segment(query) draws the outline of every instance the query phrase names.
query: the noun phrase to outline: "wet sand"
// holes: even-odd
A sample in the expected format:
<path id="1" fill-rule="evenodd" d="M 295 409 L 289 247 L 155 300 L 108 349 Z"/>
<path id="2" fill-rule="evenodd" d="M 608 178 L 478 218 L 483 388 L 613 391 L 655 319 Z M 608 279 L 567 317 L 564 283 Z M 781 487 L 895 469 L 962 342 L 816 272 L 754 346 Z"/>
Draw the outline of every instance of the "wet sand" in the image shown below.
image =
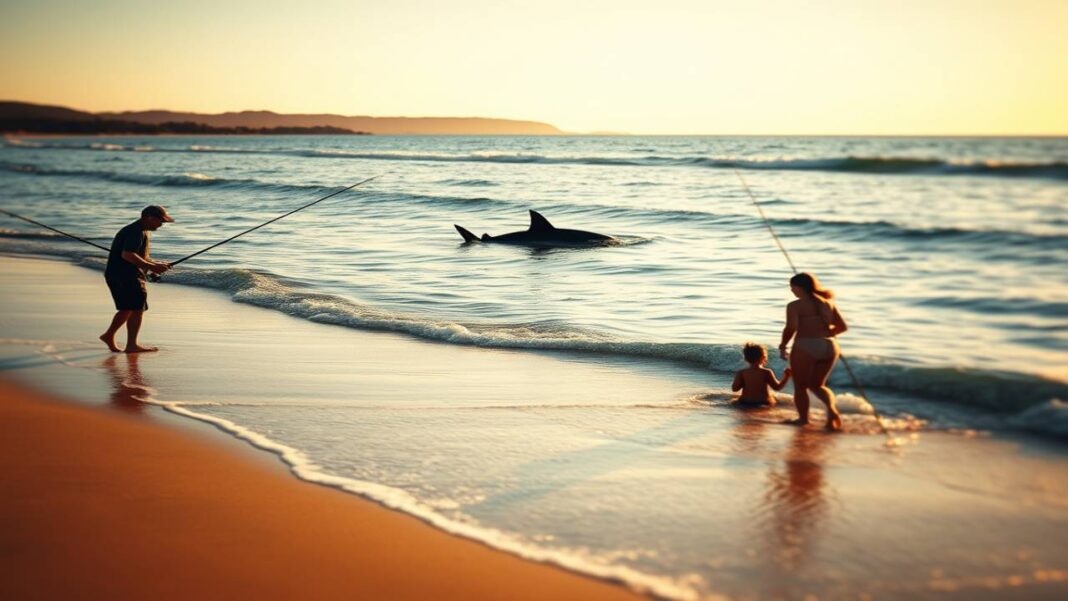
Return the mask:
<path id="1" fill-rule="evenodd" d="M 234 599 L 243 598 L 338 599 L 638 599 L 625 588 L 527 560 L 440 531 L 413 517 L 339 491 L 297 480 L 278 459 L 196 422 L 172 415 L 140 401 L 144 391 L 136 380 L 111 381 L 100 369 L 70 369 L 70 357 L 27 352 L 36 347 L 17 335 L 28 320 L 44 337 L 81 340 L 73 354 L 97 363 L 135 365 L 138 359 L 109 353 L 82 340 L 109 310 L 106 294 L 71 298 L 71 272 L 80 272 L 95 285 L 97 275 L 62 263 L 1 257 L 3 271 L 36 281 L 35 291 L 55 290 L 30 306 L 5 293 L 3 370 L 0 374 L 0 467 L 4 491 L 0 498 L 0 599 Z M 160 322 L 147 321 L 143 339 L 154 344 Z M 141 356 L 145 363 L 163 354 Z M 229 375 L 220 369 L 220 387 Z"/>
<path id="2" fill-rule="evenodd" d="M 0 258 L 0 378 L 78 402 L 80 406 L 4 402 L 0 422 L 1 473 L 13 475 L 0 517 L 0 598 L 19 598 L 39 583 L 42 597 L 84 597 L 87 589 L 109 598 L 217 596 L 412 598 L 596 598 L 597 594 L 629 596 L 625 590 L 501 553 L 352 495 L 299 481 L 271 454 L 151 403 L 172 403 L 195 410 L 203 403 L 315 406 L 324 416 L 343 415 L 346 408 L 369 406 L 400 411 L 407 428 L 435 432 L 431 402 L 450 407 L 539 406 L 560 402 L 658 412 L 648 433 L 601 439 L 572 453 L 550 448 L 530 464 L 563 477 L 566 486 L 612 483 L 611 494 L 583 498 L 607 500 L 642 523 L 675 543 L 692 541 L 706 563 L 707 590 L 733 598 L 824 598 L 941 599 L 1061 598 L 1068 578 L 1064 563 L 1065 495 L 1062 451 L 1027 439 L 925 431 L 900 454 L 885 452 L 881 435 L 825 435 L 817 429 L 796 429 L 720 406 L 659 407 L 688 394 L 729 387 L 729 375 L 644 362 L 465 347 L 326 325 L 231 301 L 225 293 L 174 285 L 153 286 L 142 342 L 161 345 L 160 354 L 110 354 L 96 338 L 113 311 L 99 273 L 58 261 Z M 361 419 L 327 426 L 359 455 L 387 447 L 400 431 Z M 501 450 L 475 436 L 463 447 L 478 457 Z M 598 535 L 627 537 L 626 529 L 611 523 Z M 432 436 L 415 449 L 436 453 Z M 656 435 L 651 445 L 633 444 L 642 434 Z M 257 430 L 269 436 L 275 425 L 263 423 Z M 654 523 L 661 502 L 666 519 Z"/>

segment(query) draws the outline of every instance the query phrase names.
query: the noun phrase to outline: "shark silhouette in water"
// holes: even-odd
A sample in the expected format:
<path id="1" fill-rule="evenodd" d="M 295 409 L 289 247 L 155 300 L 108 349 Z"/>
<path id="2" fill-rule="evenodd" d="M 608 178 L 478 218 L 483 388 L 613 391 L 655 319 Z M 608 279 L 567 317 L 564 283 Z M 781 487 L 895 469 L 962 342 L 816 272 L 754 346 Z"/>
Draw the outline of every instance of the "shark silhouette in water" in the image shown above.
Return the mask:
<path id="1" fill-rule="evenodd" d="M 481 242 L 486 243 L 496 243 L 529 246 L 534 247 L 586 247 L 612 244 L 618 242 L 616 238 L 609 236 L 587 231 L 555 228 L 544 216 L 530 209 L 530 225 L 528 230 L 508 233 L 498 236 L 492 236 L 485 234 L 480 238 L 459 225 L 453 225 L 463 238 L 465 243 Z"/>

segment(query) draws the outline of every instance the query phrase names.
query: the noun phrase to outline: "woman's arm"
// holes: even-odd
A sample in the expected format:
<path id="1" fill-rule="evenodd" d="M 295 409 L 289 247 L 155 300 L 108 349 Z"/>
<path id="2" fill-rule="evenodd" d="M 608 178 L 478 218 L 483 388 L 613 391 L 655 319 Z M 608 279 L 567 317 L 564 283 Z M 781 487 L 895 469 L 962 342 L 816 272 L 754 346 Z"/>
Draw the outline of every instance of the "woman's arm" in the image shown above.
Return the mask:
<path id="1" fill-rule="evenodd" d="M 833 336 L 837 336 L 847 331 L 848 330 L 848 326 L 844 320 L 836 305 L 832 307 L 832 315 L 831 324 L 834 326 L 831 332 Z"/>
<path id="2" fill-rule="evenodd" d="M 788 357 L 786 351 L 786 347 L 796 332 L 797 326 L 797 320 L 796 311 L 794 303 L 790 303 L 787 307 L 786 324 L 783 330 L 781 340 L 779 347 L 780 355 L 785 361 Z"/>

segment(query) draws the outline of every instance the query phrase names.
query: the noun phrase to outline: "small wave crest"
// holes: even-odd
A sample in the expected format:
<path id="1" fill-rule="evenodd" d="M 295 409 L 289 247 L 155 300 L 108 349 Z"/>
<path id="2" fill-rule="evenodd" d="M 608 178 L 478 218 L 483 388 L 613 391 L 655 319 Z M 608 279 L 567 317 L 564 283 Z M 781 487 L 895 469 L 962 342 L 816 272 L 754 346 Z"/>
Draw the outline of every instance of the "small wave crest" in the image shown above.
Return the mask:
<path id="1" fill-rule="evenodd" d="M 1061 250 L 1068 247 L 1068 236 L 1056 234 L 1045 234 L 993 229 L 974 229 L 955 227 L 912 227 L 881 220 L 865 222 L 855 221 L 796 218 L 771 219 L 772 223 L 779 226 L 801 228 L 809 227 L 833 230 L 839 235 L 854 235 L 860 240 L 867 240 L 875 238 L 892 238 L 917 241 L 950 241 L 999 248 L 1008 246 L 1015 247 L 1024 247 L 1033 246 L 1050 250 Z"/>
<path id="2" fill-rule="evenodd" d="M 694 159 L 693 163 L 718 168 L 736 168 L 752 170 L 791 170 L 889 174 L 970 175 L 981 175 L 1015 177 L 1034 177 L 1060 179 L 1068 179 L 1068 163 L 1052 161 L 1048 162 L 1024 162 L 993 160 L 948 160 L 933 158 L 847 156 L 843 157 L 803 159 L 774 159 L 706 158 Z"/>
<path id="3" fill-rule="evenodd" d="M 30 231 L 16 230 L 0 227 L 0 237 L 12 239 L 41 240 L 66 240 L 67 238 L 60 234 L 47 231 Z"/>
<path id="4" fill-rule="evenodd" d="M 1023 177 L 1068 180 L 1068 161 L 1034 161 L 991 159 L 959 159 L 889 156 L 785 157 L 691 156 L 648 155 L 618 156 L 558 155 L 530 153 L 370 151 L 364 150 L 309 149 L 264 149 L 229 147 L 195 144 L 184 147 L 163 147 L 129 146 L 112 142 L 81 143 L 68 141 L 34 142 L 5 137 L 5 145 L 12 148 L 95 150 L 100 151 L 144 151 L 190 153 L 261 154 L 314 158 L 439 162 L 481 162 L 515 164 L 569 164 L 611 166 L 668 166 L 755 170 L 815 171 L 869 174 Z"/>
<path id="5" fill-rule="evenodd" d="M 438 184 L 451 186 L 470 187 L 490 187 L 500 185 L 495 182 L 483 179 L 445 179 L 437 182 Z"/>
<path id="6" fill-rule="evenodd" d="M 502 324 L 486 323 L 462 323 L 388 311 L 328 294 L 301 289 L 267 273 L 241 269 L 184 269 L 166 275 L 168 282 L 227 291 L 233 300 L 279 311 L 314 322 L 365 330 L 390 331 L 453 344 L 487 347 L 575 352 L 655 359 L 703 367 L 729 374 L 740 367 L 737 344 L 627 341 L 592 330 L 575 328 L 558 322 Z M 870 356 L 850 356 L 850 366 L 866 388 L 883 390 L 962 407 L 982 410 L 987 414 L 980 427 L 1021 429 L 1067 439 L 1064 399 L 1068 399 L 1068 383 L 1024 373 L 957 367 L 933 367 L 904 364 Z M 88 267 L 103 269 L 103 258 L 49 244 L 15 238 L 3 244 L 9 251 L 21 254 L 49 254 L 73 259 Z M 834 387 L 847 392 L 852 383 L 843 369 L 836 369 L 830 380 Z"/>
<path id="7" fill-rule="evenodd" d="M 625 341 L 594 331 L 570 327 L 556 323 L 482 324 L 429 319 L 370 307 L 336 296 L 296 289 L 267 274 L 240 269 L 187 270 L 167 276 L 172 282 L 213 288 L 229 292 L 234 300 L 276 310 L 315 322 L 359 329 L 397 332 L 448 343 L 486 347 L 565 351 L 648 358 L 691 364 L 729 373 L 739 367 L 738 347 L 733 344 Z M 922 398 L 1006 414 L 1019 413 L 1058 399 L 1068 398 L 1068 384 L 1028 374 L 964 368 L 914 366 L 885 361 L 875 357 L 851 357 L 851 366 L 865 387 L 911 394 Z M 831 381 L 836 387 L 848 388 L 851 383 L 846 373 L 840 369 L 834 372 Z M 1049 429 L 1047 433 L 1063 436 L 1068 433 Z"/>
<path id="8" fill-rule="evenodd" d="M 180 174 L 148 174 L 128 173 L 100 170 L 81 170 L 49 168 L 31 164 L 0 162 L 0 170 L 27 175 L 67 177 L 77 177 L 140 185 L 169 187 L 202 186 L 279 191 L 305 191 L 311 189 L 319 190 L 324 187 L 316 185 L 299 185 L 265 182 L 254 179 L 233 179 L 216 177 L 197 172 L 188 172 Z"/>

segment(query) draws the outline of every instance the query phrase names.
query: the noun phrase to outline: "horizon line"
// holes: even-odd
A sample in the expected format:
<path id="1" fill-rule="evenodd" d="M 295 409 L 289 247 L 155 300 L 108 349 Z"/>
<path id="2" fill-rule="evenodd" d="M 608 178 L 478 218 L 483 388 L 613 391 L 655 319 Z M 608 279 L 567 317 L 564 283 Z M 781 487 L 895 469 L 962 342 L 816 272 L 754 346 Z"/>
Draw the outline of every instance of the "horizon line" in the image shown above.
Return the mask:
<path id="1" fill-rule="evenodd" d="M 352 118 L 387 119 L 477 119 L 536 123 L 550 126 L 558 130 L 561 134 L 374 134 L 378 135 L 417 136 L 456 136 L 477 135 L 481 136 L 536 137 L 580 136 L 599 137 L 800 137 L 833 137 L 958 138 L 1068 138 L 1068 131 L 1056 133 L 848 133 L 635 133 L 623 131 L 592 131 L 588 132 L 564 130 L 548 121 L 526 118 L 474 116 L 446 116 L 442 115 L 426 116 L 352 114 L 324 112 L 281 112 L 268 108 L 228 110 L 213 112 L 167 108 L 100 110 L 82 109 L 63 104 L 51 104 L 39 101 L 0 99 L 0 103 L 7 102 L 28 104 L 66 109 L 93 114 L 110 113 L 164 112 L 215 115 L 230 113 L 263 112 L 279 115 L 328 115 Z M 169 134 L 145 134 L 154 136 Z"/>

